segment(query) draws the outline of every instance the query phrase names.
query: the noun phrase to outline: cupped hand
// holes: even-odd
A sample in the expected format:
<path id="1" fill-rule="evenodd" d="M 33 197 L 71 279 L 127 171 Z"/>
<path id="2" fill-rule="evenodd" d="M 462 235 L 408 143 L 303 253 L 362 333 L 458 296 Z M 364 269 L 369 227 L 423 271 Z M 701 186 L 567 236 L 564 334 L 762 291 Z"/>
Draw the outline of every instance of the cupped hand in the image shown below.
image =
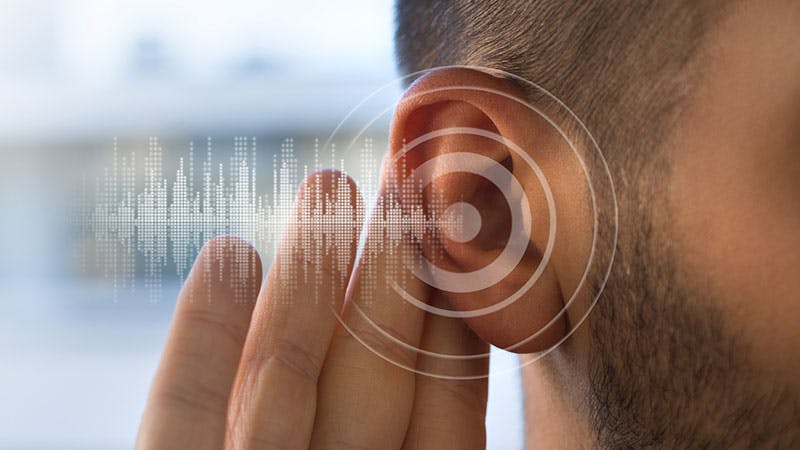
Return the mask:
<path id="1" fill-rule="evenodd" d="M 406 276 L 397 256 L 418 251 L 408 239 L 394 244 L 379 243 L 380 227 L 368 227 L 367 246 L 381 251 L 364 253 L 354 265 L 360 230 L 359 198 L 353 183 L 337 172 L 327 171 L 310 176 L 301 188 L 295 212 L 263 284 L 260 259 L 250 244 L 235 238 L 215 238 L 204 247 L 181 291 L 162 359 L 153 382 L 136 443 L 136 449 L 354 449 L 468 449 L 485 447 L 484 421 L 487 390 L 486 378 L 458 379 L 460 374 L 486 374 L 488 362 L 485 358 L 455 360 L 433 356 L 433 351 L 449 354 L 484 354 L 488 348 L 462 322 L 426 314 L 404 301 L 390 285 L 390 279 L 402 278 L 408 291 L 436 303 L 436 295 Z M 337 214 L 352 214 L 342 227 L 307 219 L 308 203 L 342 194 L 341 189 L 349 190 L 350 208 L 342 208 Z M 315 239 L 335 240 L 312 256 L 297 250 Z M 319 227 L 334 226 L 336 231 L 322 236 Z M 451 373 L 452 378 L 425 375 Z M 414 346 L 426 349 L 430 353 L 415 351 Z"/>

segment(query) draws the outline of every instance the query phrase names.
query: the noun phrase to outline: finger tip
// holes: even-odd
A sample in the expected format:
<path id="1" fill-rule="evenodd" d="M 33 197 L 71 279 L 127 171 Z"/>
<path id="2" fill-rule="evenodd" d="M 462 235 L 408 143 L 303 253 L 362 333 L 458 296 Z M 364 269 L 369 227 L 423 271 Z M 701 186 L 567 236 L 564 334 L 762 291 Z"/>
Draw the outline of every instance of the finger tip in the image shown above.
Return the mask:
<path id="1" fill-rule="evenodd" d="M 336 231 L 349 231 L 354 234 L 353 239 L 360 233 L 363 222 L 364 202 L 363 198 L 354 179 L 344 172 L 336 169 L 324 169 L 315 172 L 305 177 L 299 187 L 297 197 L 296 214 L 302 215 L 313 209 L 322 214 L 332 214 L 338 218 L 352 223 L 353 227 Z M 304 209 L 302 205 L 309 207 Z"/>
<path id="2" fill-rule="evenodd" d="M 360 194 L 358 190 L 356 182 L 346 173 L 337 169 L 323 169 L 314 172 L 304 178 L 299 187 L 298 194 L 299 198 L 304 198 L 310 192 L 315 192 L 318 190 L 324 193 L 338 193 L 342 188 L 346 188 L 352 199 L 360 198 Z"/>
<path id="3" fill-rule="evenodd" d="M 255 264 L 260 274 L 261 270 L 261 260 L 257 251 L 251 243 L 240 237 L 231 235 L 220 235 L 212 238 L 204 244 L 198 256 L 198 260 L 202 257 L 212 257 L 219 262 L 233 262 L 237 260 L 244 260 L 251 261 Z"/>
<path id="4" fill-rule="evenodd" d="M 204 289 L 212 293 L 217 296 L 221 295 L 228 296 L 235 292 L 237 297 L 254 297 L 259 290 L 263 271 L 261 258 L 252 244 L 239 237 L 228 235 L 223 235 L 214 237 L 205 243 L 198 254 L 186 285 L 202 285 Z"/>

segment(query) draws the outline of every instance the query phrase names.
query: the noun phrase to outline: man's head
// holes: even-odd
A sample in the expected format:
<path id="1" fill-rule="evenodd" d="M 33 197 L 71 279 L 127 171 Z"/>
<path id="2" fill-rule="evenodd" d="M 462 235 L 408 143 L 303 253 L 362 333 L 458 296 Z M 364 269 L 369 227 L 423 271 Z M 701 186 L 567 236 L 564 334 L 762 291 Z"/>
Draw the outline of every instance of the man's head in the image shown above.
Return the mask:
<path id="1" fill-rule="evenodd" d="M 567 404 L 580 409 L 593 436 L 605 447 L 788 447 L 800 444 L 800 393 L 797 319 L 800 315 L 800 130 L 800 45 L 796 31 L 800 8 L 788 1 L 754 5 L 707 2 L 660 2 L 619 5 L 613 2 L 591 1 L 568 5 L 552 1 L 429 2 L 398 1 L 396 42 L 399 65 L 404 72 L 455 64 L 498 68 L 537 83 L 567 105 L 586 125 L 604 153 L 616 186 L 619 206 L 619 237 L 613 271 L 589 320 L 585 340 L 578 335 L 542 364 L 550 387 L 560 388 Z M 403 105 L 392 132 L 404 139 L 433 127 L 476 126 L 525 142 L 555 179 L 556 199 L 568 205 L 559 216 L 561 242 L 578 242 L 555 255 L 535 296 L 536 307 L 521 306 L 513 315 L 543 325 L 552 318 L 569 286 L 575 285 L 575 260 L 587 257 L 585 208 L 569 205 L 587 197 L 571 162 L 555 156 L 545 128 L 534 115 L 502 113 L 510 107 L 455 91 L 454 95 Z M 470 323 L 480 335 L 508 345 L 509 316 L 494 321 Z M 496 84 L 486 75 L 466 75 L 454 69 L 427 84 Z M 569 315 L 527 351 L 544 349 L 576 323 Z M 534 104 L 544 99 L 518 85 L 501 81 L 498 90 L 519 91 Z M 515 160 L 496 148 L 477 142 L 500 162 L 516 169 Z M 450 140 L 441 146 L 474 145 L 475 141 Z M 601 236 L 609 239 L 609 231 L 601 219 Z M 598 290 L 602 274 L 594 274 Z"/>

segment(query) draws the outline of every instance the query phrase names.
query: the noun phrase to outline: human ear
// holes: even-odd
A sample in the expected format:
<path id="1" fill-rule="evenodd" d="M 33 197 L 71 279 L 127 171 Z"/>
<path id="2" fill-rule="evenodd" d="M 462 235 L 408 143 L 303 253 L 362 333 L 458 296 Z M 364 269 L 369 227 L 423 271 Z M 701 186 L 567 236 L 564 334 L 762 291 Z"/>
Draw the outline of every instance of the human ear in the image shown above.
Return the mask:
<path id="1" fill-rule="evenodd" d="M 431 265 L 422 275 L 449 305 L 481 338 L 498 347 L 521 353 L 542 351 L 561 341 L 569 330 L 570 318 L 566 305 L 564 291 L 577 285 L 579 262 L 587 253 L 586 233 L 585 186 L 576 160 L 545 117 L 525 105 L 524 95 L 512 81 L 483 71 L 464 68 L 446 68 L 430 72 L 412 84 L 399 104 L 393 120 L 390 136 L 391 161 L 401 162 L 408 172 L 425 172 L 422 197 L 427 215 L 439 219 L 441 232 L 429 234 L 421 242 L 422 252 Z"/>

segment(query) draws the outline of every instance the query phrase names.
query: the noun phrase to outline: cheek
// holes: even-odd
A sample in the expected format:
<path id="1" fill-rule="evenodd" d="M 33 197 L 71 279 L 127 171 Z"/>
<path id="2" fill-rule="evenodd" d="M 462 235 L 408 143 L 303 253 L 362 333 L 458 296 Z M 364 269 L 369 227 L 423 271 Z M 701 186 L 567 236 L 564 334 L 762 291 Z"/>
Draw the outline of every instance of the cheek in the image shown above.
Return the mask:
<path id="1" fill-rule="evenodd" d="M 786 357 L 797 353 L 800 343 L 800 332 L 796 322 L 800 314 L 800 215 L 797 181 L 782 177 L 782 168 L 769 161 L 740 155 L 759 154 L 762 158 L 765 153 L 737 151 L 735 143 L 697 148 L 674 164 L 670 188 L 670 217 L 662 217 L 675 240 L 672 244 L 678 256 L 679 271 L 699 292 L 698 297 L 715 304 L 724 314 L 723 318 L 737 335 L 752 346 L 754 360 L 779 373 L 790 374 L 800 372 L 800 359 Z"/>

